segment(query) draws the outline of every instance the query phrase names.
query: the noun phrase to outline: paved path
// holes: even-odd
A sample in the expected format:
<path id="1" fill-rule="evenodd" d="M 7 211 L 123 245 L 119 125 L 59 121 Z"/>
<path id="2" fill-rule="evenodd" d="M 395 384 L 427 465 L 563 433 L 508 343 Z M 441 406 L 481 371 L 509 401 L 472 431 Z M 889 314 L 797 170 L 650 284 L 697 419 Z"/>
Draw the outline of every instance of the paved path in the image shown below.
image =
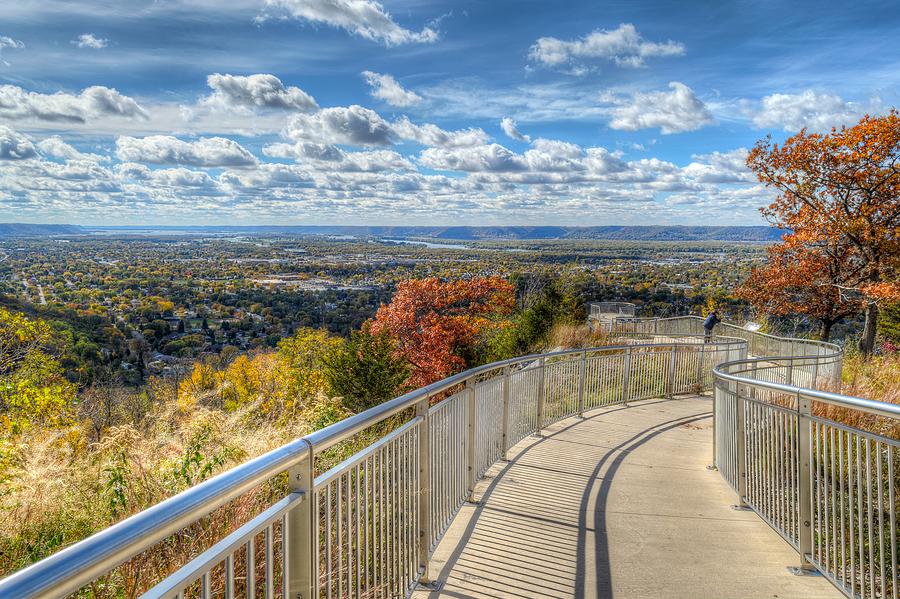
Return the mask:
<path id="1" fill-rule="evenodd" d="M 570 597 L 665 598 L 784 598 L 807 599 L 842 596 L 822 577 L 794 577 L 786 568 L 797 563 L 796 552 L 752 512 L 732 510 L 736 497 L 718 473 L 706 469 L 711 453 L 711 405 L 709 397 L 648 401 L 591 412 L 586 420 L 570 419 L 547 429 L 543 439 L 527 438 L 510 452 L 510 463 L 497 463 L 477 489 L 481 506 L 465 505 L 436 551 L 431 572 L 443 584 L 438 592 L 417 591 L 414 597 L 468 597 L 563 598 Z"/>

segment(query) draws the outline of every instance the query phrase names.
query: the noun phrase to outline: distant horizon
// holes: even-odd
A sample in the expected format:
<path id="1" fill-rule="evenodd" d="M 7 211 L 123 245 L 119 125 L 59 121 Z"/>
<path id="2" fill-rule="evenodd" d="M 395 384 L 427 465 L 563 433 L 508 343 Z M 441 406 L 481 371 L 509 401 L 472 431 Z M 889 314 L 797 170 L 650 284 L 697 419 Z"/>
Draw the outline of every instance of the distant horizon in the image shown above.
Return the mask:
<path id="1" fill-rule="evenodd" d="M 173 224 L 148 223 L 121 225 L 103 225 L 74 222 L 48 222 L 2 221 L 0 226 L 13 225 L 54 226 L 75 226 L 88 229 L 124 229 L 147 228 L 175 229 L 194 228 L 202 229 L 217 228 L 368 228 L 457 228 L 478 229 L 523 228 L 595 229 L 600 228 L 648 228 L 733 229 L 779 229 L 771 225 L 693 225 L 660 223 L 635 225 L 631 224 L 581 225 L 549 224 L 518 224 L 484 225 L 434 224 L 377 224 L 305 223 L 283 224 L 260 223 L 256 224 L 208 224 L 204 225 L 188 224 L 177 225 Z"/>

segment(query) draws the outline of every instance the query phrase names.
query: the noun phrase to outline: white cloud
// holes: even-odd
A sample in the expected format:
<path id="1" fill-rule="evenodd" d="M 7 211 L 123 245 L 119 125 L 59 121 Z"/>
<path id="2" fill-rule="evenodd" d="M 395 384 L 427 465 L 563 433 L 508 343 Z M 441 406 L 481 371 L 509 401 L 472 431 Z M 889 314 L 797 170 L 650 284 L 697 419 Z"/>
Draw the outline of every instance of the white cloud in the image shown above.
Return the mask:
<path id="1" fill-rule="evenodd" d="M 394 132 L 398 137 L 427 146 L 448 147 L 461 147 L 482 146 L 488 142 L 489 137 L 481 128 L 471 128 L 454 131 L 447 131 L 433 124 L 417 125 L 411 122 L 405 117 L 401 117 L 392 126 Z"/>
<path id="2" fill-rule="evenodd" d="M 24 43 L 20 41 L 7 36 L 0 36 L 0 62 L 6 66 L 10 66 L 8 62 L 4 60 L 2 56 L 4 49 L 22 49 L 25 47 Z"/>
<path id="3" fill-rule="evenodd" d="M 682 44 L 671 41 L 661 43 L 645 41 L 633 24 L 621 24 L 616 30 L 596 30 L 581 39 L 570 41 L 561 40 L 553 37 L 542 37 L 531 47 L 529 56 L 532 60 L 548 66 L 558 67 L 576 62 L 580 59 L 598 59 L 611 62 L 619 66 L 630 67 L 643 67 L 647 58 L 665 56 L 681 56 L 686 51 Z M 583 74 L 587 72 L 585 68 L 576 66 L 575 74 Z"/>
<path id="4" fill-rule="evenodd" d="M 91 33 L 86 33 L 79 36 L 70 42 L 79 48 L 94 49 L 100 49 L 105 48 L 108 44 L 108 39 L 98 37 Z"/>
<path id="5" fill-rule="evenodd" d="M 355 35 L 390 46 L 414 43 L 434 43 L 440 36 L 435 29 L 426 26 L 419 32 L 406 29 L 397 24 L 380 3 L 373 0 L 266 0 L 266 6 L 274 10 L 276 14 L 284 14 L 314 23 L 322 23 L 343 29 Z"/>
<path id="6" fill-rule="evenodd" d="M 98 154 L 86 153 L 81 152 L 66 142 L 59 136 L 52 136 L 38 142 L 37 147 L 43 155 L 66 160 L 85 160 L 97 162 L 107 160 L 107 158 Z"/>
<path id="7" fill-rule="evenodd" d="M 521 156 L 498 144 L 493 144 L 463 148 L 428 148 L 421 153 L 419 161 L 423 166 L 438 170 L 447 170 L 469 172 L 505 172 L 522 171 L 527 169 L 527 165 Z"/>
<path id="8" fill-rule="evenodd" d="M 53 94 L 43 94 L 27 91 L 15 85 L 0 85 L 0 118 L 19 120 L 30 119 L 42 121 L 84 123 L 92 119 L 103 117 L 119 117 L 131 119 L 149 119 L 148 114 L 134 99 L 123 95 L 114 89 L 101 86 L 88 87 L 77 95 L 60 92 Z"/>
<path id="9" fill-rule="evenodd" d="M 414 170 L 414 165 L 397 152 L 389 150 L 347 152 L 333 145 L 309 143 L 302 143 L 290 144 L 278 143 L 263 147 L 263 154 L 271 157 L 295 159 L 298 163 L 309 165 L 320 170 L 350 172 L 377 172 L 391 170 Z"/>
<path id="10" fill-rule="evenodd" d="M 392 126 L 373 110 L 356 105 L 346 107 L 337 107 L 325 108 L 314 114 L 295 116 L 289 123 L 285 132 L 287 137 L 295 141 L 306 141 L 323 144 L 342 144 L 364 146 L 391 145 L 393 133 Z"/>
<path id="11" fill-rule="evenodd" d="M 531 138 L 527 135 L 522 134 L 518 129 L 515 120 L 509 117 L 504 117 L 501 121 L 501 127 L 505 134 L 512 139 L 524 142 L 531 143 Z"/>
<path id="12" fill-rule="evenodd" d="M 283 133 L 292 141 L 331 145 L 335 144 L 359 146 L 388 146 L 405 139 L 426 146 L 449 147 L 466 147 L 483 145 L 490 139 L 482 129 L 472 128 L 454 131 L 447 131 L 433 124 L 414 124 L 405 116 L 392 123 L 386 120 L 373 110 L 357 105 L 346 107 L 329 107 L 312 114 L 294 116 Z"/>
<path id="13" fill-rule="evenodd" d="M 32 142 L 25 136 L 6 126 L 0 125 L 0 161 L 11 160 L 22 160 L 35 157 L 37 153 Z"/>
<path id="14" fill-rule="evenodd" d="M 727 152 L 713 152 L 709 154 L 692 156 L 695 160 L 682 169 L 686 177 L 694 181 L 702 183 L 719 183 L 723 184 L 740 183 L 752 183 L 757 180 L 745 163 L 749 152 L 746 148 L 738 148 Z"/>
<path id="15" fill-rule="evenodd" d="M 422 102 L 422 97 L 410 90 L 405 89 L 398 83 L 394 77 L 388 74 L 381 74 L 370 71 L 364 71 L 362 74 L 371 88 L 371 95 L 376 98 L 380 99 L 393 106 L 400 107 L 408 107 Z"/>
<path id="16" fill-rule="evenodd" d="M 672 82 L 668 84 L 671 91 L 660 91 L 644 93 L 636 93 L 628 99 L 610 99 L 616 106 L 610 110 L 611 117 L 610 128 L 631 131 L 650 128 L 659 128 L 663 134 L 670 134 L 696 130 L 714 122 L 712 114 L 708 108 L 694 93 L 689 87 L 679 82 Z"/>
<path id="17" fill-rule="evenodd" d="M 869 106 L 865 107 L 857 103 L 844 101 L 840 96 L 811 90 L 807 90 L 799 94 L 774 94 L 764 97 L 758 110 L 752 117 L 754 125 L 760 128 L 781 128 L 786 131 L 791 132 L 806 128 L 818 131 L 822 131 L 852 123 L 860 118 L 866 111 L 877 112 L 881 109 L 881 102 L 876 99 Z"/>
<path id="18" fill-rule="evenodd" d="M 215 73 L 207 76 L 207 84 L 215 92 L 201 101 L 202 105 L 213 108 L 272 109 L 305 112 L 312 112 L 318 109 L 318 104 L 310 94 L 295 86 L 285 86 L 280 79 L 271 74 L 255 74 L 248 76 L 238 76 Z"/>
<path id="19" fill-rule="evenodd" d="M 203 138 L 193 142 L 186 142 L 171 136 L 158 135 L 139 138 L 123 136 L 116 140 L 116 155 L 122 161 L 209 167 L 237 167 L 254 165 L 258 162 L 253 155 L 235 141 L 221 137 Z"/>

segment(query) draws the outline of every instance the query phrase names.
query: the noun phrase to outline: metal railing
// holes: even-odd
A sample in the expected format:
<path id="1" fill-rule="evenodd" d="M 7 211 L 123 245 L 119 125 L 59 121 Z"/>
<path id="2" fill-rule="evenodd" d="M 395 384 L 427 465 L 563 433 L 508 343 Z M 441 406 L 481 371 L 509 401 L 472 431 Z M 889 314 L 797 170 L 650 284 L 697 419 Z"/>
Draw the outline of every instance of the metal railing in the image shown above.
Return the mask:
<path id="1" fill-rule="evenodd" d="M 624 302 L 599 302 L 599 303 L 590 303 L 589 318 L 594 319 L 608 319 L 611 317 L 621 316 L 634 317 L 636 308 L 635 304 Z"/>
<path id="2" fill-rule="evenodd" d="M 474 368 L 395 399 L 313 433 L 208 480 L 61 551 L 1 581 L 0 597 L 63 597 L 101 579 L 115 567 L 157 546 L 189 525 L 195 526 L 216 509 L 259 485 L 287 475 L 287 494 L 161 581 L 148 581 L 145 597 L 256 597 L 264 588 L 266 597 L 316 598 L 353 596 L 394 597 L 408 594 L 419 583 L 428 583 L 430 554 L 462 504 L 471 498 L 477 480 L 516 443 L 550 424 L 595 408 L 656 397 L 711 390 L 714 365 L 747 357 L 744 340 L 722 338 L 706 344 L 695 337 L 650 344 L 629 335 L 624 344 L 521 357 Z M 394 416 L 399 425 L 338 465 L 315 477 L 316 457 L 339 443 L 358 438 L 359 433 Z"/>
<path id="3" fill-rule="evenodd" d="M 195 527 L 217 508 L 265 482 L 287 475 L 287 493 L 160 582 L 148 580 L 146 597 L 256 596 L 264 588 L 266 597 L 323 598 L 351 596 L 392 597 L 407 595 L 417 584 L 430 582 L 430 555 L 462 504 L 472 499 L 476 481 L 516 443 L 548 425 L 595 408 L 632 401 L 714 389 L 713 463 L 736 492 L 739 504 L 754 510 L 800 552 L 800 570 L 817 569 L 849 597 L 896 598 L 898 593 L 897 544 L 899 441 L 879 432 L 878 426 L 897 427 L 900 407 L 820 390 L 840 381 L 841 351 L 832 344 L 762 335 L 731 325 L 720 325 L 729 336 L 702 343 L 700 318 L 640 319 L 614 317 L 608 326 L 617 345 L 528 356 L 477 367 L 407 394 L 318 431 L 217 476 L 0 581 L 0 597 L 61 597 L 98 581 L 113 568 L 158 545 L 190 524 Z M 396 426 L 350 457 L 316 477 L 316 461 L 327 450 L 390 421 Z"/>
<path id="4" fill-rule="evenodd" d="M 737 493 L 739 504 L 752 509 L 800 553 L 799 571 L 818 570 L 849 597 L 897 598 L 900 587 L 898 571 L 897 516 L 900 506 L 900 440 L 879 434 L 880 429 L 897 431 L 900 424 L 900 405 L 878 402 L 814 389 L 818 385 L 830 385 L 832 381 L 812 375 L 823 358 L 770 358 L 735 361 L 716 366 L 714 463 Z M 797 383 L 798 373 L 805 388 Z"/>

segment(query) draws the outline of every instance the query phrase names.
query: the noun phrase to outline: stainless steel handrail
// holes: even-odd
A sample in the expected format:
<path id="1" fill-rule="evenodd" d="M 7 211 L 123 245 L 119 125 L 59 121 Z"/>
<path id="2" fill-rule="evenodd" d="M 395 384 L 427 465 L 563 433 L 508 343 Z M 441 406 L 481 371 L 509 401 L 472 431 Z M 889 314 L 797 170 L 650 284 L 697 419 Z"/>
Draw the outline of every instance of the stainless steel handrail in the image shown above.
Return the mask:
<path id="1" fill-rule="evenodd" d="M 743 376 L 728 372 L 732 368 L 739 366 L 748 366 L 765 362 L 787 361 L 805 358 L 799 355 L 798 357 L 761 358 L 731 361 L 720 364 L 714 367 L 714 374 L 718 379 L 735 382 L 750 388 L 770 390 L 779 392 L 794 396 L 800 395 L 807 398 L 834 406 L 852 409 L 884 417 L 900 419 L 900 405 L 882 402 L 824 391 L 810 389 L 798 386 L 766 381 L 761 381 L 748 376 Z"/>
<path id="2" fill-rule="evenodd" d="M 629 351 L 636 349 L 696 347 L 698 343 L 676 342 L 609 346 L 527 355 L 476 367 L 413 391 L 312 433 L 233 468 L 126 519 L 7 577 L 0 581 L 0 597 L 30 598 L 43 597 L 60 597 L 75 591 L 181 529 L 265 481 L 330 448 L 362 431 L 420 403 L 424 400 L 489 372 L 536 361 L 595 352 Z M 727 347 L 743 340 L 729 340 L 715 341 L 718 346 Z"/>
<path id="3" fill-rule="evenodd" d="M 452 426 L 456 434 L 470 434 L 468 457 L 450 456 L 446 466 L 435 462 L 437 489 L 430 489 L 430 474 L 413 472 L 410 461 L 389 465 L 403 481 L 414 519 L 429 523 L 413 537 L 428 540 L 417 545 L 421 554 L 406 565 L 426 579 L 428 553 L 441 533 L 468 485 L 520 438 L 551 423 L 602 404 L 595 395 L 586 403 L 586 378 L 595 385 L 609 372 L 619 384 L 614 397 L 601 400 L 614 403 L 708 387 L 715 380 L 717 402 L 756 401 L 749 389 L 767 390 L 797 398 L 799 404 L 816 401 L 891 418 L 900 418 L 900 407 L 788 384 L 759 380 L 753 376 L 770 368 L 801 369 L 814 385 L 822 364 L 830 367 L 831 376 L 839 372 L 842 353 L 837 345 L 765 335 L 729 325 L 722 328 L 738 334 L 701 343 L 697 332 L 674 330 L 686 322 L 692 330 L 700 327 L 698 316 L 654 320 L 674 325 L 673 331 L 614 333 L 626 337 L 645 335 L 673 340 L 660 343 L 622 344 L 523 356 L 476 367 L 411 392 L 294 441 L 206 481 L 0 581 L 0 597 L 58 597 L 71 593 L 263 482 L 289 470 L 289 480 L 304 478 L 296 469 L 308 468 L 311 474 L 314 456 L 405 410 L 416 408 L 416 415 L 398 429 L 348 459 L 304 486 L 290 486 L 298 508 L 281 515 L 283 535 L 316 530 L 312 520 L 333 491 L 339 495 L 343 484 L 346 499 L 360 487 L 351 485 L 350 474 L 385 458 L 383 452 L 413 452 L 419 461 L 432 454 L 428 446 L 431 426 Z M 725 478 L 735 485 L 741 465 L 743 429 L 727 417 L 744 412 L 742 408 L 715 416 L 728 426 L 717 427 L 715 438 L 737 448 L 728 455 L 736 461 Z M 766 336 L 793 355 L 734 360 L 747 355 L 751 335 Z M 245 535 L 233 535 L 205 552 L 204 564 L 226 554 L 240 540 L 246 541 L 249 556 L 254 542 Z M 523 394 L 516 404 L 520 410 L 525 397 L 537 411 L 525 420 L 510 419 L 511 393 Z M 473 433 L 476 394 L 484 404 L 484 412 L 478 411 L 478 422 L 487 427 Z M 569 397 L 544 408 L 545 392 Z M 443 520 L 437 522 L 430 514 L 430 501 L 439 502 Z M 429 410 L 429 399 L 449 391 L 454 393 Z M 271 564 L 271 535 L 266 534 L 267 564 Z M 254 519 L 253 530 L 273 523 Z M 552 372 L 554 383 L 543 383 L 547 372 Z M 470 468 L 467 477 L 459 470 L 464 463 Z M 312 537 L 306 537 L 298 547 L 308 547 Z M 181 570 L 179 580 L 194 577 Z M 318 565 L 310 565 L 305 571 L 317 571 Z M 284 585 L 295 582 L 285 574 Z M 410 498 L 418 495 L 418 508 Z M 206 582 L 210 570 L 200 574 Z M 637 375 L 654 372 L 652 378 Z M 468 401 L 468 414 L 461 408 Z"/>

